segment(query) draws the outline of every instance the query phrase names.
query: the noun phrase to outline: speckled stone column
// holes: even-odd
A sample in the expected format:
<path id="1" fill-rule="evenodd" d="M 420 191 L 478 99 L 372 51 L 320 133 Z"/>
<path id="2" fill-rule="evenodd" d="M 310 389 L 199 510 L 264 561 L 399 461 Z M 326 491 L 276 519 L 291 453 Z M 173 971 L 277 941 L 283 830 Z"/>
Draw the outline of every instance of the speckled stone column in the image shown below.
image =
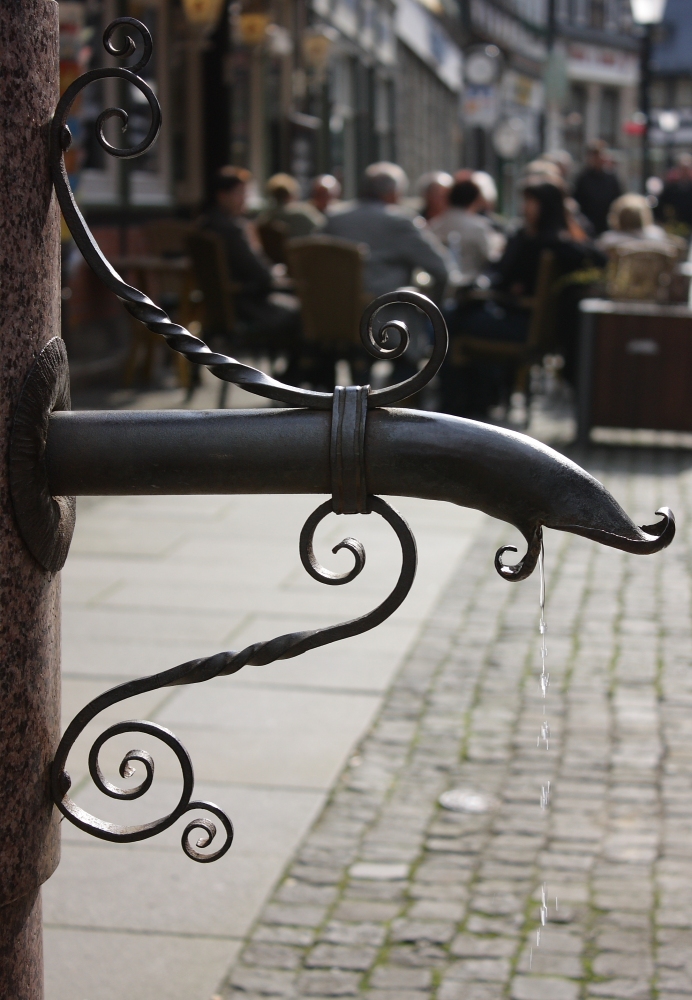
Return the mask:
<path id="1" fill-rule="evenodd" d="M 39 350 L 59 331 L 59 218 L 48 171 L 47 128 L 58 97 L 58 7 L 54 0 L 1 0 L 0 5 L 0 165 L 0 269 L 2 276 L 0 307 L 0 996 L 5 1000 L 40 1000 L 43 996 L 40 885 L 52 874 L 59 860 L 59 825 L 49 797 L 48 770 L 59 736 L 59 577 L 42 569 L 25 548 L 17 532 L 8 493 L 7 452 L 12 419 L 23 382 Z"/>

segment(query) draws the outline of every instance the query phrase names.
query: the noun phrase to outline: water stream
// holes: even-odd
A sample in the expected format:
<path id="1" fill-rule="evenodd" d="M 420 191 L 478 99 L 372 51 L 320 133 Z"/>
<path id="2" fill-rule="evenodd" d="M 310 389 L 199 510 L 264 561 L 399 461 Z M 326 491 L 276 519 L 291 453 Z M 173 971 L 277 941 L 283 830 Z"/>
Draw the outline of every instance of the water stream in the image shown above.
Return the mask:
<path id="1" fill-rule="evenodd" d="M 541 660 L 539 682 L 543 704 L 543 714 L 537 739 L 537 748 L 542 748 L 547 752 L 550 748 L 550 726 L 547 716 L 547 694 L 550 681 L 550 676 L 547 666 L 547 625 L 545 617 L 545 607 L 546 591 L 544 545 L 542 541 L 538 563 L 539 573 L 539 607 L 540 611 L 539 624 L 540 646 L 539 650 Z M 542 928 L 546 925 L 548 918 L 548 905 L 547 886 L 546 882 L 541 882 L 540 925 L 536 931 L 536 947 L 540 947 Z M 543 813 L 550 807 L 551 783 L 549 779 L 541 787 L 539 801 L 540 808 Z M 533 946 L 529 953 L 529 970 L 532 966 L 533 954 Z M 555 895 L 555 909 L 558 910 L 558 897 Z"/>

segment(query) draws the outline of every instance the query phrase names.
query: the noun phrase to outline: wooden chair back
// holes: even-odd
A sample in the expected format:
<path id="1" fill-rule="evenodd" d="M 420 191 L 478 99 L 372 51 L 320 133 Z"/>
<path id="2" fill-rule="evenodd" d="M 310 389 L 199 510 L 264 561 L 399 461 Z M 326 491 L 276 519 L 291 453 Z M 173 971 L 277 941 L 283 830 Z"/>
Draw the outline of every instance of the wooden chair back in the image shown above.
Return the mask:
<path id="1" fill-rule="evenodd" d="M 612 299 L 624 301 L 667 301 L 679 255 L 678 249 L 674 244 L 661 241 L 633 241 L 627 244 L 616 245 L 610 252 L 606 278 L 607 293 Z"/>
<path id="2" fill-rule="evenodd" d="M 289 273 L 293 280 L 301 306 L 304 339 L 329 350 L 348 350 L 360 344 L 359 323 L 366 299 L 363 288 L 363 266 L 366 250 L 363 246 L 339 238 L 321 235 L 314 235 L 288 241 L 286 252 Z"/>
<path id="3" fill-rule="evenodd" d="M 233 333 L 236 323 L 236 318 L 233 300 L 233 290 L 223 241 L 220 235 L 214 232 L 198 229 L 191 229 L 186 236 L 186 249 L 192 261 L 196 287 L 202 294 L 203 329 L 206 336 L 230 337 Z"/>
<path id="4" fill-rule="evenodd" d="M 257 230 L 262 247 L 266 255 L 273 263 L 286 264 L 286 247 L 288 236 L 288 228 L 285 223 L 276 219 L 264 222 L 258 226 Z"/>
<path id="5" fill-rule="evenodd" d="M 550 349 L 556 338 L 556 315 L 557 297 L 554 293 L 553 287 L 557 276 L 557 267 L 554 253 L 550 250 L 543 250 L 540 258 L 527 340 L 527 349 L 533 353 L 541 352 L 545 353 Z"/>

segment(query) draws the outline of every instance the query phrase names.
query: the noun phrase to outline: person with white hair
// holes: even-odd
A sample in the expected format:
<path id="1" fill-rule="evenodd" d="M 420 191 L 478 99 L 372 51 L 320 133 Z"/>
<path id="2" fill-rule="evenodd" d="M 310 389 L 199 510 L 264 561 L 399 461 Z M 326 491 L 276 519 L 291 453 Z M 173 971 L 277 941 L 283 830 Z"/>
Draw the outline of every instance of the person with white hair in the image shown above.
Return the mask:
<path id="1" fill-rule="evenodd" d="M 364 282 L 366 291 L 377 296 L 411 284 L 414 272 L 419 269 L 430 275 L 431 285 L 425 292 L 435 299 L 441 297 L 448 277 L 447 258 L 444 249 L 427 230 L 422 219 L 415 220 L 399 206 L 400 198 L 405 194 L 408 184 L 405 172 L 397 165 L 386 161 L 370 165 L 364 172 L 359 199 L 336 210 L 329 216 L 323 233 L 366 245 L 369 251 L 364 264 Z"/>
<path id="2" fill-rule="evenodd" d="M 640 194 L 628 193 L 615 200 L 611 206 L 608 215 L 609 229 L 601 235 L 597 241 L 597 245 L 601 250 L 606 251 L 615 246 L 627 245 L 642 240 L 665 241 L 669 238 L 665 231 L 654 223 L 653 214 L 647 198 Z"/>

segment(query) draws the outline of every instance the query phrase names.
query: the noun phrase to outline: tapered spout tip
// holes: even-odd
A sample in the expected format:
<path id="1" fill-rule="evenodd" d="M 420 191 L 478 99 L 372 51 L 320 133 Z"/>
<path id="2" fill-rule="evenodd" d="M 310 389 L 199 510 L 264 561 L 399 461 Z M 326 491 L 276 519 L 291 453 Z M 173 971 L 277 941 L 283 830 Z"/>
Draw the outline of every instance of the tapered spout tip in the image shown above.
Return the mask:
<path id="1" fill-rule="evenodd" d="M 659 507 L 655 514 L 662 519 L 653 525 L 646 525 L 636 528 L 636 537 L 630 537 L 598 528 L 592 528 L 581 526 L 569 526 L 565 529 L 629 553 L 646 555 L 657 553 L 670 545 L 675 536 L 676 528 L 675 517 L 671 509 L 667 507 Z"/>

